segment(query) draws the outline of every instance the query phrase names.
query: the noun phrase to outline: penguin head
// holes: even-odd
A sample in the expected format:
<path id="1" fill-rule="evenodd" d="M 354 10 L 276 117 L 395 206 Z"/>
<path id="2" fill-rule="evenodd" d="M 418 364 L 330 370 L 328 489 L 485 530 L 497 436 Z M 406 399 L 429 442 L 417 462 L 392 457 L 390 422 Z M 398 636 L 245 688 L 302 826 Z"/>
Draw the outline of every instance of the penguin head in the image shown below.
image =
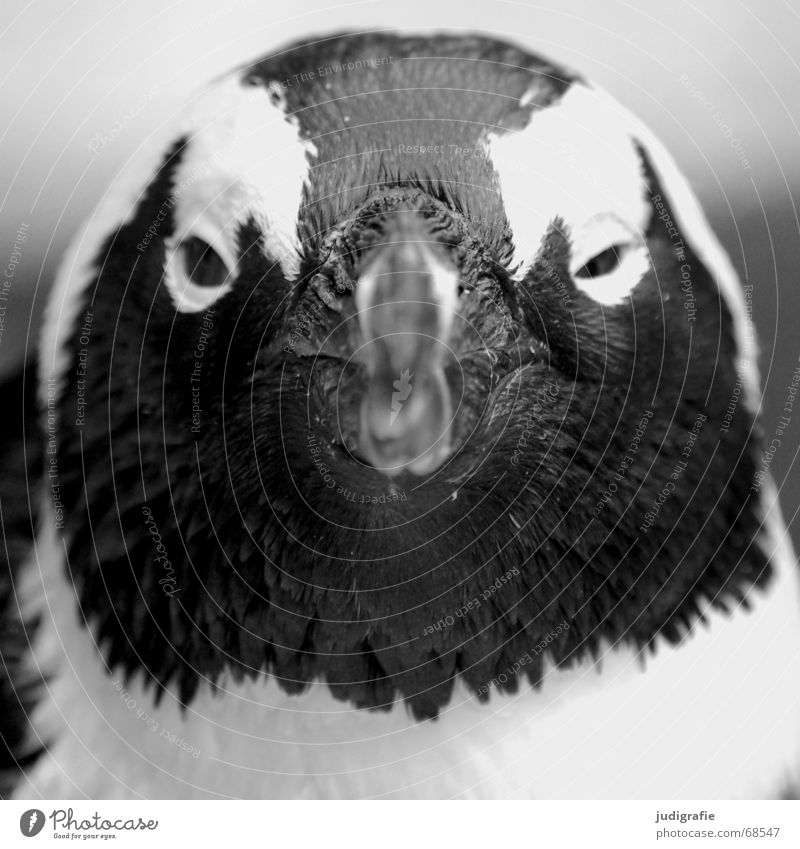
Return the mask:
<path id="1" fill-rule="evenodd" d="M 52 300 L 42 373 L 57 376 L 58 459 L 65 540 L 82 607 L 112 663 L 190 699 L 201 681 L 271 675 L 292 693 L 319 679 L 354 707 L 387 709 L 404 699 L 418 718 L 433 717 L 448 702 L 458 678 L 478 698 L 541 680 L 546 661 L 563 666 L 621 640 L 647 647 L 659 636 L 677 642 L 695 623 L 704 598 L 724 606 L 770 574 L 757 546 L 760 509 L 752 484 L 757 449 L 745 321 L 735 278 L 687 186 L 656 139 L 608 96 L 569 73 L 507 43 L 477 36 L 344 35 L 292 46 L 219 82 L 127 198 L 119 193 L 120 214 L 101 213 L 68 262 Z M 745 383 L 749 399 L 730 413 L 731 394 Z"/>

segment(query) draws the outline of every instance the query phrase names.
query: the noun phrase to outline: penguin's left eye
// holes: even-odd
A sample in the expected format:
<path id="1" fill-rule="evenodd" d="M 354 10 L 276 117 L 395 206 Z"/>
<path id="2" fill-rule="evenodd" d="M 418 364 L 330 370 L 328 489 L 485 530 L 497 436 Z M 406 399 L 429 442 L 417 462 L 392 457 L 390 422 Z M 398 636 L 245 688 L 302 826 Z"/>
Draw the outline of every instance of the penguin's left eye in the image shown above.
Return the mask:
<path id="1" fill-rule="evenodd" d="M 165 272 L 165 282 L 177 310 L 181 312 L 197 312 L 207 308 L 225 294 L 231 287 L 235 276 L 233 262 L 225 259 L 222 253 L 207 241 L 195 235 L 188 235 L 171 245 L 167 245 L 167 260 Z"/>
<path id="2" fill-rule="evenodd" d="M 614 213 L 605 213 L 594 216 L 571 231 L 571 252 L 570 271 L 577 287 L 599 303 L 610 305 L 623 303 L 650 268 L 650 260 L 643 233 L 630 223 Z"/>
<path id="3" fill-rule="evenodd" d="M 621 258 L 626 246 L 618 244 L 611 246 L 594 256 L 580 268 L 575 272 L 575 276 L 582 279 L 598 277 L 612 272 L 620 265 Z"/>

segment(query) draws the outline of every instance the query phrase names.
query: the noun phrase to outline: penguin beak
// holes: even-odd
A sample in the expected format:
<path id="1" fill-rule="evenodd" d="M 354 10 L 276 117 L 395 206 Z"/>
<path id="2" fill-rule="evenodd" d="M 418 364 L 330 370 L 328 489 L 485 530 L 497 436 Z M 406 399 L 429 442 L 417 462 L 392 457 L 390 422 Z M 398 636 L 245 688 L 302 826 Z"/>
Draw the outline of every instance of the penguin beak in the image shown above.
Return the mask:
<path id="1" fill-rule="evenodd" d="M 361 359 L 366 363 L 368 375 L 367 388 L 360 407 L 359 451 L 374 467 L 391 476 L 404 471 L 423 476 L 438 468 L 451 453 L 450 427 L 453 414 L 451 395 L 445 372 L 446 365 L 454 359 L 449 343 L 458 296 L 458 274 L 438 252 L 438 245 L 425 230 L 419 215 L 409 211 L 398 212 L 386 241 L 372 249 L 357 282 L 355 298 L 362 343 Z"/>

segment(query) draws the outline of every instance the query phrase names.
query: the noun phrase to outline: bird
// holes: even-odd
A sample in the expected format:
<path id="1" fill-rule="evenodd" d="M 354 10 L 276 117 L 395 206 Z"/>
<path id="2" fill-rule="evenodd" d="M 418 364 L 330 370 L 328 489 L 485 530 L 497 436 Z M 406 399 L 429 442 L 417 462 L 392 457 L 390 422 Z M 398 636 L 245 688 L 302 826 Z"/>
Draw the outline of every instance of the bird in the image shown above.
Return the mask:
<path id="1" fill-rule="evenodd" d="M 765 457 L 756 345 L 740 282 L 688 183 L 655 133 L 600 87 L 520 46 L 483 34 L 330 33 L 296 42 L 222 76 L 182 111 L 166 137 L 130 161 L 66 254 L 47 303 L 36 370 L 17 378 L 14 399 L 38 387 L 35 426 L 12 423 L 37 471 L 35 538 L 10 565 L 3 644 L 17 709 L 4 710 L 14 798 L 771 798 L 789 793 L 800 768 L 800 613 L 797 565 Z"/>

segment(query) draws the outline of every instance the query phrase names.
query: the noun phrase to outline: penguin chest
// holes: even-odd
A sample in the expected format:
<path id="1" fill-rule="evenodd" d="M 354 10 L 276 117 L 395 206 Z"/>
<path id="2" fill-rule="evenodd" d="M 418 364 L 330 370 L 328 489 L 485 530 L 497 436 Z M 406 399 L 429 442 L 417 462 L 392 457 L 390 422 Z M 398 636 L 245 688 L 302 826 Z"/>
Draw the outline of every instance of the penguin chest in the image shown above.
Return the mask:
<path id="1" fill-rule="evenodd" d="M 16 793 L 19 797 L 162 798 L 226 797 L 247 798 L 481 797 L 498 798 L 752 798 L 778 795 L 800 766 L 800 657 L 788 650 L 783 665 L 774 662 L 782 647 L 800 642 L 800 596 L 796 568 L 783 568 L 766 593 L 755 594 L 751 611 L 711 612 L 677 648 L 661 643 L 647 659 L 621 648 L 566 670 L 550 669 L 540 687 L 480 703 L 460 685 L 438 719 L 417 723 L 400 703 L 387 712 L 362 712 L 334 699 L 324 684 L 314 684 L 301 696 L 288 696 L 268 677 L 241 682 L 225 677 L 214 686 L 205 681 L 185 709 L 170 692 L 156 706 L 142 672 L 127 682 L 107 668 L 89 630 L 80 623 L 74 590 L 65 577 L 55 539 L 39 540 L 39 564 L 29 564 L 24 591 L 42 617 L 34 659 L 53 678 L 33 717 L 34 730 L 49 746 Z"/>

